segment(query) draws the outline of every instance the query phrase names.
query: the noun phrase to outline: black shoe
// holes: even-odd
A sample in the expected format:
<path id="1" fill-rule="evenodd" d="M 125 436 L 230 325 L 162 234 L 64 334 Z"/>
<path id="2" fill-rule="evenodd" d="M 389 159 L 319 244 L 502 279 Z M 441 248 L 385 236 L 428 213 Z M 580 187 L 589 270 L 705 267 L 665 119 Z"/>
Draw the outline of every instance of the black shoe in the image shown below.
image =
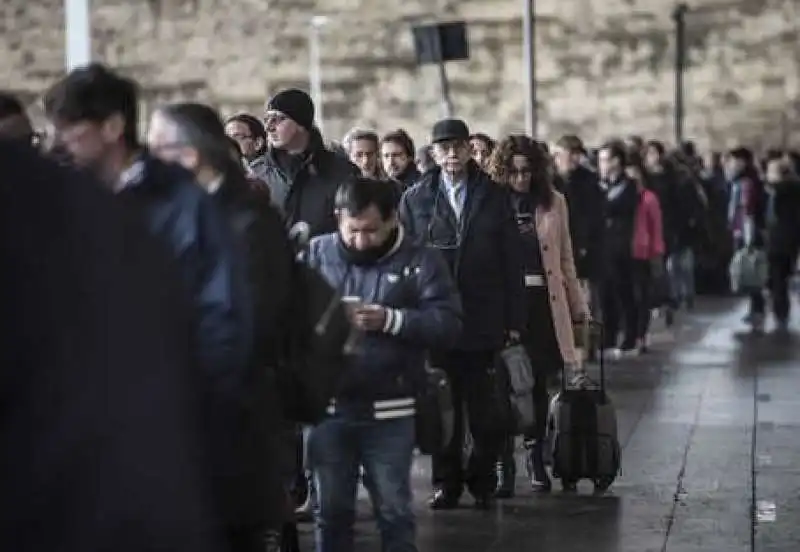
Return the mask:
<path id="1" fill-rule="evenodd" d="M 484 495 L 479 495 L 475 497 L 474 509 L 478 510 L 490 510 L 494 503 L 494 497 L 490 494 L 486 494 Z"/>
<path id="2" fill-rule="evenodd" d="M 550 478 L 547 472 L 543 458 L 542 442 L 534 442 L 529 448 L 526 460 L 526 466 L 531 486 L 534 492 L 546 493 L 551 491 L 552 483 Z"/>
<path id="3" fill-rule="evenodd" d="M 459 504 L 459 497 L 453 493 L 449 493 L 441 489 L 435 489 L 428 503 L 429 508 L 433 510 L 448 510 L 457 508 Z"/>
<path id="4" fill-rule="evenodd" d="M 577 482 L 575 481 L 562 479 L 561 484 L 563 492 L 568 493 L 573 493 L 577 491 Z"/>
<path id="5" fill-rule="evenodd" d="M 667 307 L 665 315 L 665 325 L 669 328 L 673 326 L 675 321 L 674 320 L 674 309 L 671 307 Z"/>

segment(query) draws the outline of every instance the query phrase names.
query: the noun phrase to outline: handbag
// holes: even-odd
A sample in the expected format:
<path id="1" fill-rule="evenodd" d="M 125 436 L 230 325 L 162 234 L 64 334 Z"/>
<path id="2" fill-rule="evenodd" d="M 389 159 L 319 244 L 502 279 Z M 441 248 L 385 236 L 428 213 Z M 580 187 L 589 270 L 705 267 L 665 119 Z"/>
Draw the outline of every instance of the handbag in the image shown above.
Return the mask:
<path id="1" fill-rule="evenodd" d="M 508 425 L 512 434 L 522 433 L 535 425 L 535 411 L 532 391 L 535 383 L 531 361 L 523 345 L 519 344 L 513 344 L 503 349 L 499 355 L 499 365 L 497 370 L 506 380 L 505 385 L 508 409 Z"/>
<path id="2" fill-rule="evenodd" d="M 766 255 L 762 249 L 744 247 L 740 249 L 735 253 L 730 265 L 731 286 L 734 292 L 743 291 L 754 291 L 759 290 L 766 286 L 768 279 L 768 264 Z"/>

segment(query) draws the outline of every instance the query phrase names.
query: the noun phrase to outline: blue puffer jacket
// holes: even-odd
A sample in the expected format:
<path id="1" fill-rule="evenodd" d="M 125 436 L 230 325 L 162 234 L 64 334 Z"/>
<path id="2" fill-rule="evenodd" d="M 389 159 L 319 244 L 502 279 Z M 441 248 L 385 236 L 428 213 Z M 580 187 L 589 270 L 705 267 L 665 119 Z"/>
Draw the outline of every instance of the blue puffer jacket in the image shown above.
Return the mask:
<path id="1" fill-rule="evenodd" d="M 390 309 L 385 331 L 367 333 L 360 342 L 358 354 L 354 356 L 329 413 L 348 412 L 355 416 L 388 419 L 414 415 L 414 397 L 423 380 L 426 350 L 451 348 L 460 334 L 462 310 L 458 293 L 445 262 L 438 251 L 413 244 L 400 229 L 394 248 L 374 265 L 363 266 L 349 264 L 337 233 L 316 237 L 310 244 L 308 262 L 322 274 L 331 285 L 340 290 L 344 296 L 358 296 L 366 303 L 379 304 Z"/>

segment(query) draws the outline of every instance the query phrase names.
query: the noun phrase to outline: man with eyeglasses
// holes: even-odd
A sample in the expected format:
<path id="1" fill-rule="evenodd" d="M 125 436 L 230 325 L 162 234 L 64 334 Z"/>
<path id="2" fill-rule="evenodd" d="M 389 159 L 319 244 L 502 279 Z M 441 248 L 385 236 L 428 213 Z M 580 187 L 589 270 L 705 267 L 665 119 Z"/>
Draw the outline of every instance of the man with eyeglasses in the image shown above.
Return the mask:
<path id="1" fill-rule="evenodd" d="M 265 159 L 267 148 L 267 141 L 266 130 L 262 122 L 252 115 L 245 113 L 239 113 L 227 119 L 225 123 L 225 132 L 229 137 L 237 142 L 250 170 L 255 178 L 265 181 Z"/>
<path id="2" fill-rule="evenodd" d="M 355 179 L 360 173 L 359 169 L 346 158 L 326 146 L 319 130 L 314 124 L 315 108 L 312 100 L 307 93 L 298 89 L 286 89 L 273 96 L 266 104 L 264 121 L 267 134 L 268 149 L 265 158 L 263 178 L 269 188 L 272 202 L 283 214 L 290 238 L 299 254 L 304 254 L 309 242 L 313 237 L 338 231 L 338 223 L 334 212 L 335 196 L 340 184 Z M 300 440 L 297 451 L 297 476 L 292 489 L 298 503 L 296 512 L 300 520 L 310 520 L 313 489 L 310 473 L 304 470 L 305 453 Z"/>
<path id="3" fill-rule="evenodd" d="M 447 449 L 433 458 L 433 494 L 428 505 L 435 510 L 457 508 L 464 485 L 476 499 L 475 507 L 482 509 L 490 507 L 495 483 L 493 468 L 505 432 L 493 424 L 494 365 L 497 353 L 510 341 L 517 340 L 525 324 L 523 263 L 518 232 L 508 193 L 488 177 L 471 158 L 469 146 L 470 131 L 464 121 L 445 118 L 434 125 L 432 135 L 432 153 L 438 167 L 424 174 L 419 182 L 405 193 L 400 205 L 400 216 L 406 232 L 417 241 L 439 249 L 443 252 L 456 281 L 462 298 L 464 313 L 463 331 L 456 346 L 448 350 L 431 352 L 431 362 L 446 371 L 451 381 L 454 402 L 466 408 L 457 408 L 453 440 Z M 462 470 L 462 456 L 465 412 L 473 444 L 468 470 Z"/>
<path id="4" fill-rule="evenodd" d="M 37 145 L 38 135 L 34 130 L 21 101 L 12 94 L 0 91 L 0 139 L 12 140 L 16 142 L 21 142 L 32 145 Z"/>
<path id="5" fill-rule="evenodd" d="M 336 231 L 337 227 L 333 206 L 336 191 L 342 182 L 354 178 L 360 173 L 355 165 L 326 148 L 319 130 L 314 125 L 315 110 L 312 99 L 303 91 L 296 89 L 288 89 L 278 93 L 267 102 L 265 113 L 265 123 L 269 148 L 266 155 L 263 177 L 270 189 L 273 203 L 284 213 L 290 234 L 302 244 L 306 244 L 311 237 Z"/>

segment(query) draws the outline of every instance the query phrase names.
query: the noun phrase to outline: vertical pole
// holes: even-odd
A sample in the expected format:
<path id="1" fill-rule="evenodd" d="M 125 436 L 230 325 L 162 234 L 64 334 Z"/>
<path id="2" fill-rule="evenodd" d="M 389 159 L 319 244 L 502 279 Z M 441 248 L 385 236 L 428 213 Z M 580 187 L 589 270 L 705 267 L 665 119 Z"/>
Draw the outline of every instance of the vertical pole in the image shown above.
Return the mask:
<path id="1" fill-rule="evenodd" d="M 440 83 L 440 87 L 442 99 L 442 110 L 444 118 L 452 118 L 454 114 L 454 110 L 450 92 L 449 82 L 444 61 L 438 61 L 438 70 Z"/>
<path id="2" fill-rule="evenodd" d="M 675 145 L 678 146 L 683 142 L 684 136 L 684 120 L 685 116 L 684 95 L 684 78 L 686 62 L 685 25 L 685 15 L 688 10 L 687 4 L 679 4 L 675 9 L 673 13 L 673 18 L 675 22 L 676 43 L 675 44 L 676 51 L 675 56 L 675 103 L 674 107 L 675 127 Z"/>
<path id="3" fill-rule="evenodd" d="M 537 130 L 536 87 L 535 39 L 535 0 L 523 0 L 523 54 L 525 75 L 524 79 L 525 85 L 525 117 L 526 131 L 531 137 L 536 138 Z"/>
<path id="4" fill-rule="evenodd" d="M 90 0 L 65 0 L 64 6 L 65 12 L 65 65 L 68 72 L 78 67 L 88 65 L 91 61 L 91 33 Z"/>
<path id="5" fill-rule="evenodd" d="M 454 110 L 450 92 L 449 81 L 446 70 L 446 66 L 443 57 L 442 37 L 437 26 L 434 32 L 429 33 L 429 38 L 432 42 L 431 45 L 433 56 L 437 61 L 440 85 L 441 101 L 443 117 L 448 118 L 453 118 Z"/>
<path id="6" fill-rule="evenodd" d="M 320 29 L 327 23 L 328 19 L 326 16 L 314 16 L 311 20 L 311 24 L 309 42 L 309 81 L 311 96 L 315 107 L 316 123 L 320 131 L 323 132 L 324 124 L 324 102 L 322 88 L 321 53 L 320 44 Z"/>

